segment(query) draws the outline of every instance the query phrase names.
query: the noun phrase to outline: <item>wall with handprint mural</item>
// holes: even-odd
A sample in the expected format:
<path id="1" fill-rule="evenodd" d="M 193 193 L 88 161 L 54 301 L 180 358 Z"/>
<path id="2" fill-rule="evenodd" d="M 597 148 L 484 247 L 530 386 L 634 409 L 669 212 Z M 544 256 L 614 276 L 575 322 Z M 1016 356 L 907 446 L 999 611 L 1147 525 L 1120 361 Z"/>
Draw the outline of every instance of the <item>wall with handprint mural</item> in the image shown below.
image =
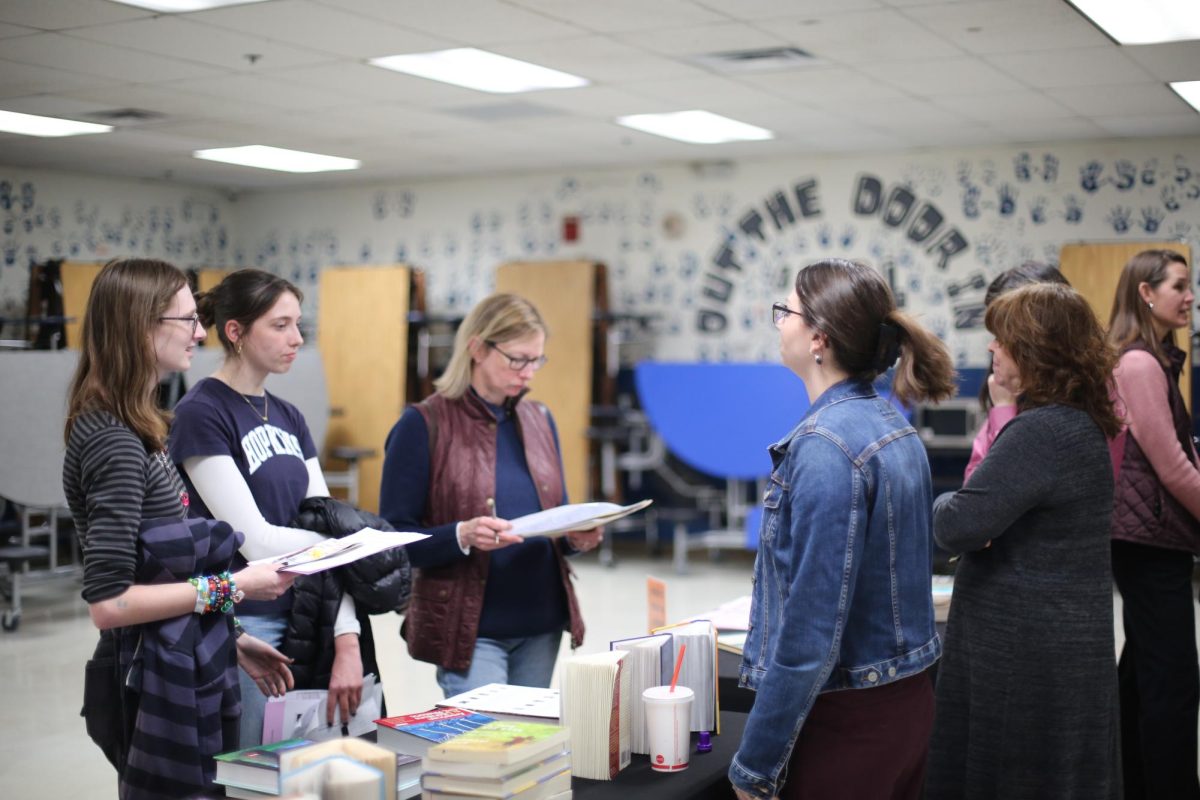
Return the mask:
<path id="1" fill-rule="evenodd" d="M 787 295 L 795 269 L 824 255 L 865 259 L 886 274 L 903 305 L 946 339 L 960 367 L 986 365 L 988 336 L 982 327 L 983 290 L 995 273 L 1028 259 L 1056 262 L 1063 242 L 1183 239 L 1200 255 L 1200 141 L 1194 138 L 1081 142 L 1013 147 L 869 154 L 502 176 L 244 195 L 233 207 L 202 192 L 159 189 L 174 198 L 149 201 L 127 189 L 105 203 L 94 189 L 74 191 L 57 183 L 53 192 L 43 192 L 43 177 L 27 177 L 9 187 L 30 183 L 46 213 L 55 208 L 61 220 L 53 231 L 8 224 L 15 212 L 6 208 L 4 250 L 24 266 L 31 246 L 44 258 L 100 238 L 115 252 L 132 239 L 187 267 L 200 262 L 265 267 L 299 283 L 306 293 L 306 317 L 315 321 L 319 271 L 327 265 L 405 262 L 427 270 L 430 311 L 463 312 L 492 289 L 494 266 L 507 260 L 595 258 L 610 266 L 610 305 L 618 312 L 659 314 L 653 349 L 657 358 L 684 360 L 775 360 L 778 342 L 768 320 L 769 304 Z M 0 272 L 0 299 L 22 290 L 8 264 Z M 578 240 L 563 241 L 566 218 L 578 220 Z M 177 233 L 165 239 L 160 228 L 168 208 Z M 236 232 L 225 230 L 236 209 Z M 149 228 L 156 208 L 160 231 Z M 702 152 L 719 158 L 719 147 Z"/>

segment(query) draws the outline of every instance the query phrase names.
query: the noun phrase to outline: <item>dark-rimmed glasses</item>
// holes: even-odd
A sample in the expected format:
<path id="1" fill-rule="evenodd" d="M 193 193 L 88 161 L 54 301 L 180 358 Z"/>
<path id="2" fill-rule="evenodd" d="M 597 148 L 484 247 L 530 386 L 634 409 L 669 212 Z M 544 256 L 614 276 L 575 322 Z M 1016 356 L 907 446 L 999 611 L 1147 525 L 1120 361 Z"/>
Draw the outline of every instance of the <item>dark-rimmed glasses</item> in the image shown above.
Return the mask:
<path id="1" fill-rule="evenodd" d="M 519 356 L 514 356 L 504 352 L 494 341 L 489 340 L 485 340 L 485 344 L 489 347 L 493 349 L 506 359 L 510 368 L 514 371 L 520 372 L 528 367 L 532 366 L 535 371 L 539 370 L 548 362 L 548 357 L 544 355 L 532 358 Z"/>
<path id="2" fill-rule="evenodd" d="M 194 336 L 196 331 L 199 326 L 200 320 L 197 312 L 195 312 L 191 315 L 187 316 L 163 316 L 158 318 L 158 322 L 170 320 L 192 322 L 191 335 Z"/>
<path id="3" fill-rule="evenodd" d="M 789 314 L 802 315 L 802 312 L 788 308 L 785 303 L 775 303 L 771 305 L 772 315 L 772 321 L 775 326 L 780 326 Z"/>

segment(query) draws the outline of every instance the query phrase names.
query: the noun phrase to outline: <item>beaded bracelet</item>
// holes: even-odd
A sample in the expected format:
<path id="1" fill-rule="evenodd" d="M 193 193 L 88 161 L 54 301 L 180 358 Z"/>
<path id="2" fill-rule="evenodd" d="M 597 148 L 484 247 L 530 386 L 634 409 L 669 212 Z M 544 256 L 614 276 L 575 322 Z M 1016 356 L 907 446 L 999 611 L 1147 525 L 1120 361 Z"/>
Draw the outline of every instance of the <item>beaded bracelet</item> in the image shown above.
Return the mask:
<path id="1" fill-rule="evenodd" d="M 194 613 L 204 614 L 219 611 L 226 614 L 232 611 L 235 604 L 243 599 L 245 593 L 238 590 L 230 572 L 225 571 L 217 575 L 212 575 L 189 578 L 189 582 L 197 589 L 197 599 Z"/>

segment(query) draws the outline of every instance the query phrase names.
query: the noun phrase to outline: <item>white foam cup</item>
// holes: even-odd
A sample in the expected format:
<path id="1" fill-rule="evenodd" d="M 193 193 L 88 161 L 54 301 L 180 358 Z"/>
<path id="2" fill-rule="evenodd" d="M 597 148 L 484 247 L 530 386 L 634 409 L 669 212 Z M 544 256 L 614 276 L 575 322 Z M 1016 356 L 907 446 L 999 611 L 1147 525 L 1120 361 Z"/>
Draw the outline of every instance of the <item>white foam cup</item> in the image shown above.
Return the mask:
<path id="1" fill-rule="evenodd" d="M 649 744 L 651 769 L 658 771 L 673 772 L 687 769 L 691 746 L 690 720 L 694 693 L 687 687 L 677 685 L 672 693 L 670 685 L 647 688 L 643 693 Z"/>

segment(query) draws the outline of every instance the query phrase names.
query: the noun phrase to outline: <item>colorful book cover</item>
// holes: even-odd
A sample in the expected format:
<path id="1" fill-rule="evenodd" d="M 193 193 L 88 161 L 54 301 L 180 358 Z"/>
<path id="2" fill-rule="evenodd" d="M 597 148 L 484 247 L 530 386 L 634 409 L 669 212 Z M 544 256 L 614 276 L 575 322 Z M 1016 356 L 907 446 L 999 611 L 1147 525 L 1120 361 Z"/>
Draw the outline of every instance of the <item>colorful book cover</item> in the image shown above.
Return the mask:
<path id="1" fill-rule="evenodd" d="M 488 715 L 457 708 L 437 708 L 415 714 L 397 716 L 376 720 L 376 724 L 392 730 L 413 735 L 434 742 L 444 742 L 463 733 L 474 730 L 495 720 Z"/>
<path id="2" fill-rule="evenodd" d="M 215 761 L 273 770 L 279 770 L 279 754 L 284 751 L 313 744 L 309 739 L 289 739 L 273 743 L 261 745 L 221 754 L 215 756 Z"/>
<path id="3" fill-rule="evenodd" d="M 436 746 L 427 751 L 430 758 L 446 761 L 484 762 L 508 764 L 530 757 L 534 753 L 551 753 L 564 748 L 568 739 L 568 731 L 558 726 L 540 723 L 505 720 L 497 720 Z"/>

